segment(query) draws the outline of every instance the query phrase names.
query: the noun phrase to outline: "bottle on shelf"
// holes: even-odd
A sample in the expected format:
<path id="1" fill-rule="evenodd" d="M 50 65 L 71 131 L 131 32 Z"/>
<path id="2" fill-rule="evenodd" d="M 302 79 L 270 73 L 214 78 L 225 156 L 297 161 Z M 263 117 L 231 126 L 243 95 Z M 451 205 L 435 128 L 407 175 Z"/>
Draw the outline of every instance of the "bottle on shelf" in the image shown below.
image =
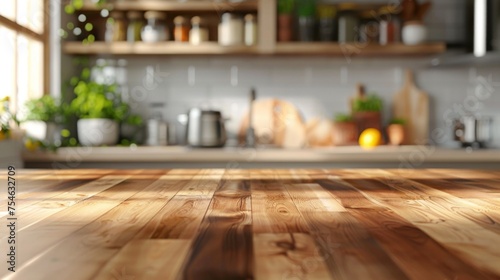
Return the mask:
<path id="1" fill-rule="evenodd" d="M 198 16 L 196 16 L 191 19 L 191 29 L 189 33 L 189 42 L 194 45 L 198 45 L 203 42 L 205 42 L 209 40 L 209 32 L 207 27 L 205 26 L 203 20 Z"/>
<path id="2" fill-rule="evenodd" d="M 397 13 L 398 12 L 397 8 L 389 5 L 379 8 L 380 28 L 379 41 L 380 45 L 384 45 L 401 42 L 401 22 L 399 17 Z"/>
<path id="3" fill-rule="evenodd" d="M 229 13 L 224 13 L 218 28 L 218 33 L 219 37 L 218 40 L 219 44 L 224 46 L 239 45 L 243 45 L 243 34 L 244 30 L 243 25 L 243 21 L 241 17 L 235 14 Z"/>
<path id="4" fill-rule="evenodd" d="M 130 42 L 134 42 L 141 41 L 141 31 L 144 26 L 142 13 L 137 11 L 131 11 L 127 13 L 127 17 L 129 21 L 127 31 L 127 41 Z"/>
<path id="5" fill-rule="evenodd" d="M 354 3 L 344 3 L 338 5 L 339 14 L 338 19 L 338 43 L 347 43 L 356 42 L 358 37 L 358 33 L 359 19 L 357 13 L 358 5 Z"/>
<path id="6" fill-rule="evenodd" d="M 244 29 L 244 39 L 245 45 L 250 46 L 256 45 L 257 41 L 257 25 L 255 16 L 252 14 L 246 14 L 244 18 L 245 22 Z"/>
<path id="7" fill-rule="evenodd" d="M 336 12 L 337 12 L 335 7 L 331 5 L 318 5 L 317 9 L 318 21 L 318 37 L 319 41 L 325 42 L 336 41 L 337 35 L 336 16 Z"/>
<path id="8" fill-rule="evenodd" d="M 174 26 L 175 24 L 174 31 L 174 41 L 179 42 L 188 42 L 189 40 L 189 27 L 186 18 L 182 16 L 178 16 L 174 18 Z"/>
<path id="9" fill-rule="evenodd" d="M 126 39 L 126 30 L 125 17 L 123 12 L 118 11 L 114 11 L 110 13 L 110 17 L 106 20 L 106 22 L 105 41 L 108 42 L 125 41 Z"/>
<path id="10" fill-rule="evenodd" d="M 147 11 L 144 15 L 147 20 L 147 25 L 142 29 L 141 36 L 143 41 L 152 43 L 155 42 L 165 41 L 169 40 L 169 32 L 168 28 L 166 24 L 166 16 L 163 12 L 153 11 Z"/>
<path id="11" fill-rule="evenodd" d="M 316 22 L 315 18 L 316 4 L 316 0 L 298 0 L 297 5 L 298 32 L 297 37 L 299 41 L 306 42 L 310 42 L 315 40 L 315 26 Z"/>
<path id="12" fill-rule="evenodd" d="M 292 41 L 293 37 L 293 13 L 295 5 L 295 0 L 278 0 L 278 31 L 277 29 L 278 37 L 278 42 L 287 42 Z"/>

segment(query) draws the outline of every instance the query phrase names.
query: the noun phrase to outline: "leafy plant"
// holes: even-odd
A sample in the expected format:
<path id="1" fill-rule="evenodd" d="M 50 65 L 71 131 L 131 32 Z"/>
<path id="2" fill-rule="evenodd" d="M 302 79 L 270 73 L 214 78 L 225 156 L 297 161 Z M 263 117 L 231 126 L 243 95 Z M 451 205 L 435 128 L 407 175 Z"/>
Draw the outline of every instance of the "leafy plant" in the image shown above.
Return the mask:
<path id="1" fill-rule="evenodd" d="M 388 123 L 393 124 L 404 125 L 406 124 L 406 120 L 402 118 L 395 118 L 393 119 Z"/>
<path id="2" fill-rule="evenodd" d="M 29 121 L 39 121 L 59 123 L 63 122 L 65 117 L 66 109 L 65 104 L 61 104 L 61 102 L 50 95 L 46 95 L 40 98 L 30 100 L 25 104 L 27 111 L 28 109 L 28 114 L 25 119 Z"/>
<path id="3" fill-rule="evenodd" d="M 382 103 L 383 105 L 382 99 L 380 99 L 376 94 L 372 94 L 362 99 L 358 99 L 354 100 L 353 107 L 353 111 L 356 112 L 380 112 L 382 109 Z"/>
<path id="4" fill-rule="evenodd" d="M 285 15 L 291 15 L 293 12 L 295 5 L 295 0 L 278 0 L 278 14 Z"/>
<path id="5" fill-rule="evenodd" d="M 353 121 L 353 117 L 351 115 L 339 113 L 335 115 L 334 121 L 338 123 L 352 122 Z"/>

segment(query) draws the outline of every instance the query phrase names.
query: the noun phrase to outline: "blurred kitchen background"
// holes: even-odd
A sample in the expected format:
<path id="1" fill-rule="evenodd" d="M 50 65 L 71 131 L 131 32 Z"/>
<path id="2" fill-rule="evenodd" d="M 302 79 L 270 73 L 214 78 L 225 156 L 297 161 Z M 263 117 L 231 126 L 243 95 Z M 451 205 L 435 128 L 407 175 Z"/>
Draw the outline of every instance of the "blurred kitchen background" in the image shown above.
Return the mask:
<path id="1" fill-rule="evenodd" d="M 130 107 L 130 114 L 136 114 L 143 120 L 139 130 L 132 130 L 130 139 L 121 146 L 144 146 L 182 146 L 190 144 L 185 122 L 194 127 L 193 114 L 182 116 L 194 108 L 221 112 L 215 122 L 224 122 L 227 138 L 222 144 L 216 140 L 212 147 L 289 148 L 298 149 L 327 148 L 327 152 L 358 145 L 360 133 L 371 125 L 361 124 L 353 112 L 358 94 L 379 97 L 382 103 L 378 129 L 382 139 L 376 143 L 360 143 L 368 148 L 391 142 L 386 128 L 392 123 L 405 125 L 405 139 L 399 142 L 412 147 L 423 144 L 461 151 L 468 146 L 467 153 L 457 157 L 453 154 L 444 154 L 438 161 L 468 164 L 467 158 L 478 148 L 500 149 L 500 93 L 499 6 L 495 1 L 469 0 L 413 1 L 264 0 L 256 1 L 149 0 L 85 1 L 73 0 L 62 3 L 56 0 L 43 2 L 50 6 L 50 36 L 46 39 L 50 64 L 46 93 L 70 103 L 74 95 L 71 79 L 81 74 L 82 60 L 89 65 L 91 79 L 100 84 L 116 84 L 118 94 Z M 283 126 L 302 126 L 303 131 L 277 136 L 276 123 L 282 121 L 274 109 L 290 105 L 298 114 L 298 121 L 285 118 Z M 24 152 L 25 161 L 35 166 L 63 160 L 37 147 L 31 152 Z M 348 121 L 350 116 L 356 124 L 355 139 L 336 140 L 335 122 Z M 396 167 L 399 154 L 408 155 L 414 150 L 391 146 L 397 150 L 365 150 L 354 148 L 348 154 L 369 153 L 393 154 Z M 64 129 L 72 137 L 79 137 L 74 117 Z M 487 164 L 498 163 L 481 153 L 472 161 Z M 408 94 L 409 107 L 399 104 L 396 95 Z M 409 126 L 423 126 L 426 132 L 419 134 L 408 132 Z M 251 126 L 254 130 L 247 130 L 250 103 L 254 106 Z M 425 104 L 415 110 L 409 108 L 418 103 L 421 96 L 425 96 Z M 248 133 L 255 133 L 255 143 L 248 143 Z M 269 132 L 266 140 L 266 125 L 273 126 L 275 131 Z M 408 87 L 407 80 L 412 77 L 415 87 Z M 100 158 L 91 158 L 89 162 L 107 162 Z M 14 111 L 23 112 L 19 100 Z M 268 117 L 268 124 L 259 119 L 259 115 Z M 196 136 L 204 138 L 201 128 Z M 270 99 L 280 103 L 266 104 Z M 257 100 L 251 103 L 252 92 Z M 81 146 L 73 141 L 70 146 Z M 321 161 L 336 161 L 330 158 Z"/>

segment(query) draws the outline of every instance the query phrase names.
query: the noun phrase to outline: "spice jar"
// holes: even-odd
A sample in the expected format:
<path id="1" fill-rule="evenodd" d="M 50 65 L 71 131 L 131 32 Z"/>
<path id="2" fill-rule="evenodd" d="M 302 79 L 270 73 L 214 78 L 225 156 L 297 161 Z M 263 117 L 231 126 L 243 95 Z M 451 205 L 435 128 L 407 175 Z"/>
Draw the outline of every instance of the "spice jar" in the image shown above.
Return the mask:
<path id="1" fill-rule="evenodd" d="M 315 32 L 315 0 L 301 0 L 297 2 L 298 29 L 298 40 L 300 41 L 307 42 L 314 41 L 315 37 L 314 30 Z"/>
<path id="2" fill-rule="evenodd" d="M 205 42 L 209 40 L 209 32 L 207 27 L 203 25 L 203 23 L 200 17 L 196 16 L 191 19 L 191 29 L 189 33 L 189 42 L 192 44 L 197 45 L 201 43 L 201 42 Z"/>
<path id="3" fill-rule="evenodd" d="M 127 40 L 128 42 L 132 42 L 141 41 L 141 31 L 143 27 L 142 13 L 137 11 L 132 11 L 127 14 L 127 16 L 129 20 L 127 31 Z"/>
<path id="4" fill-rule="evenodd" d="M 126 39 L 126 28 L 124 14 L 123 12 L 116 11 L 112 11 L 110 15 L 106 22 L 105 40 L 106 42 L 123 41 Z"/>
<path id="5" fill-rule="evenodd" d="M 165 41 L 169 39 L 168 29 L 165 22 L 166 20 L 166 16 L 164 13 L 155 11 L 147 11 L 144 16 L 147 20 L 147 24 L 142 30 L 141 35 L 143 42 L 156 42 Z"/>
<path id="6" fill-rule="evenodd" d="M 330 41 L 334 41 L 336 37 L 336 33 L 337 29 L 335 20 L 336 10 L 334 6 L 326 5 L 319 5 L 317 9 L 318 19 L 318 36 L 320 41 L 326 42 Z"/>
<path id="7" fill-rule="evenodd" d="M 244 29 L 244 39 L 245 45 L 250 46 L 254 46 L 257 42 L 257 26 L 255 16 L 252 14 L 247 14 L 244 18 L 245 22 Z"/>
<path id="8" fill-rule="evenodd" d="M 177 42 L 185 42 L 189 41 L 189 26 L 188 26 L 186 18 L 182 16 L 178 16 L 174 18 L 174 26 L 175 24 L 174 31 L 174 40 Z"/>
<path id="9" fill-rule="evenodd" d="M 338 41 L 341 43 L 346 43 L 353 42 L 357 41 L 358 35 L 358 29 L 359 21 L 358 16 L 356 10 L 358 9 L 358 5 L 351 3 L 344 3 L 339 5 L 338 6 L 339 13 L 338 22 Z"/>
<path id="10" fill-rule="evenodd" d="M 221 23 L 219 24 L 218 31 L 219 36 L 218 40 L 220 45 L 226 46 L 233 45 L 238 45 L 243 44 L 243 20 L 237 15 L 229 13 L 224 13 L 222 16 Z"/>
<path id="11" fill-rule="evenodd" d="M 399 18 L 397 14 L 397 8 L 390 6 L 385 6 L 380 8 L 379 12 L 380 22 L 380 28 L 379 43 L 382 45 L 386 45 L 392 43 L 397 43 L 401 41 L 400 37 L 401 29 L 401 23 Z"/>
<path id="12" fill-rule="evenodd" d="M 360 13 L 359 16 L 360 20 L 359 35 L 359 41 L 363 43 L 374 43 L 378 42 L 379 38 L 379 24 L 376 18 L 377 14 L 376 12 L 369 10 Z"/>

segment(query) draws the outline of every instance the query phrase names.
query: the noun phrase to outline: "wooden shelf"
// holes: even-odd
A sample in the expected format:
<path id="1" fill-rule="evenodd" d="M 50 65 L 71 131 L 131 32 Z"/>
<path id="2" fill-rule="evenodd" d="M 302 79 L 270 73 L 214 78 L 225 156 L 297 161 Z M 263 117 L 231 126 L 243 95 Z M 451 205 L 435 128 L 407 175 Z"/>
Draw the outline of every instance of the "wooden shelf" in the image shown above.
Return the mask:
<path id="1" fill-rule="evenodd" d="M 310 55 L 347 56 L 351 57 L 360 56 L 384 56 L 389 57 L 406 56 L 410 55 L 414 56 L 438 54 L 443 52 L 447 49 L 444 43 L 429 43 L 413 46 L 398 44 L 382 46 L 380 45 L 343 45 L 335 43 L 278 43 L 274 50 L 262 53 L 257 46 L 252 47 L 244 46 L 221 46 L 215 42 L 209 42 L 198 45 L 192 45 L 188 43 L 169 42 L 153 43 L 148 43 L 140 42 L 132 44 L 125 42 L 115 42 L 111 43 L 97 42 L 89 45 L 85 45 L 80 42 L 63 42 L 63 52 L 67 54 L 101 54 L 124 55 L 251 55 L 260 54 L 283 55 Z"/>
<path id="2" fill-rule="evenodd" d="M 292 42 L 290 43 L 276 43 L 275 54 L 306 55 L 322 55 L 345 56 L 394 56 L 417 55 L 426 55 L 442 53 L 446 50 L 446 45 L 443 43 L 428 43 L 412 46 L 401 44 L 383 45 L 373 44 L 367 45 L 359 43 L 347 44 L 311 42 L 313 43 Z"/>
<path id="3" fill-rule="evenodd" d="M 97 11 L 103 8 L 126 11 L 132 10 L 137 11 L 177 11 L 198 12 L 203 11 L 222 12 L 229 11 L 233 12 L 244 11 L 257 11 L 258 1 L 249 1 L 233 3 L 206 1 L 198 1 L 178 2 L 175 0 L 124 0 L 122 1 L 115 1 L 109 4 L 103 6 L 99 6 L 87 0 L 81 10 L 82 11 Z"/>
<path id="4" fill-rule="evenodd" d="M 67 54 L 101 54 L 124 55 L 244 55 L 257 54 L 258 52 L 257 47 L 239 46 L 221 46 L 215 42 L 209 42 L 198 45 L 192 45 L 188 43 L 171 42 L 151 43 L 138 42 L 133 44 L 126 42 L 114 42 L 112 43 L 98 42 L 88 45 L 84 45 L 80 42 L 63 42 L 63 52 Z"/>

